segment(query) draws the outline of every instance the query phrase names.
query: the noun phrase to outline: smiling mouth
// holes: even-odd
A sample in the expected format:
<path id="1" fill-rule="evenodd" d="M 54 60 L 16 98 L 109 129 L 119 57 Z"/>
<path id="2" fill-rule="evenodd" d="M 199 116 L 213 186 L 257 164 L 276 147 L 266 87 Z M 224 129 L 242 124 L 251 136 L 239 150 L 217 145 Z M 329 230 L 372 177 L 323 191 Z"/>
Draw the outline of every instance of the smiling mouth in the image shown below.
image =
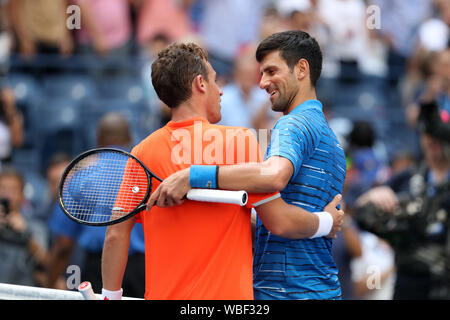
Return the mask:
<path id="1" fill-rule="evenodd" d="M 267 91 L 269 95 L 271 100 L 272 100 L 274 96 L 278 93 L 278 90 L 273 90 L 269 91 L 269 90 Z"/>

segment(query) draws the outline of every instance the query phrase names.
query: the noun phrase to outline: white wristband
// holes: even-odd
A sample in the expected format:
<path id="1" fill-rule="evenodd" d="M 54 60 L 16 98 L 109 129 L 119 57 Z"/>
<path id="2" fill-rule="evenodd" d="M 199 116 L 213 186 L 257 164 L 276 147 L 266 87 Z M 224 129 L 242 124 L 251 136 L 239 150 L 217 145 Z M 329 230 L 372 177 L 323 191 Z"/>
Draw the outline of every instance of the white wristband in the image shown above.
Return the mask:
<path id="1" fill-rule="evenodd" d="M 333 224 L 333 219 L 330 213 L 326 212 L 312 212 L 319 217 L 319 224 L 318 228 L 316 232 L 310 239 L 326 236 L 331 232 Z"/>
<path id="2" fill-rule="evenodd" d="M 102 300 L 121 300 L 122 298 L 123 289 L 121 287 L 121 289 L 116 291 L 112 291 L 102 288 Z"/>

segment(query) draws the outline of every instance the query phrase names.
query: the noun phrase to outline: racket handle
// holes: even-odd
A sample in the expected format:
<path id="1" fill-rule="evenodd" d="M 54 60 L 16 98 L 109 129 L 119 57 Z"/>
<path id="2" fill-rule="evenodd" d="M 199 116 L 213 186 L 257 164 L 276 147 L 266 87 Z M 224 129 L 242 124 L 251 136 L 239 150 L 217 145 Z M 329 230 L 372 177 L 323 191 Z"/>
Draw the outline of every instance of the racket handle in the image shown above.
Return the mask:
<path id="1" fill-rule="evenodd" d="M 78 286 L 78 291 L 82 294 L 86 301 L 87 300 L 97 300 L 97 298 L 94 292 L 90 283 L 91 282 L 85 281 Z"/>
<path id="2" fill-rule="evenodd" d="M 243 190 L 241 191 L 218 190 L 210 189 L 191 189 L 186 196 L 189 200 L 201 201 L 206 202 L 213 202 L 222 203 L 235 204 L 243 206 L 247 203 L 248 197 L 247 192 Z"/>

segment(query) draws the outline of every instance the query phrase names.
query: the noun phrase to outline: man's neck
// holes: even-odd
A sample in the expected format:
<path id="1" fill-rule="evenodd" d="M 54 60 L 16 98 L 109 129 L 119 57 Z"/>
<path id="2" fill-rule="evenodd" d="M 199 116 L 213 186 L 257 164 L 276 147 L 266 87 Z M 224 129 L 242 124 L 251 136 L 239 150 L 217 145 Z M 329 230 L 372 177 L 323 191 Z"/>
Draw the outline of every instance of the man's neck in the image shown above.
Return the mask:
<path id="1" fill-rule="evenodd" d="M 300 93 L 300 91 L 289 107 L 285 112 L 284 110 L 284 115 L 286 115 L 288 114 L 298 106 L 305 102 L 305 101 L 312 100 L 317 100 L 317 97 L 315 89 L 313 89 L 303 94 Z"/>
<path id="2" fill-rule="evenodd" d="M 192 104 L 190 102 L 186 102 L 182 104 L 181 104 L 177 107 L 172 109 L 172 113 L 171 120 L 175 122 L 184 121 L 194 117 L 202 117 L 206 119 L 207 119 L 207 117 L 206 113 L 199 112 L 198 110 L 194 108 Z"/>

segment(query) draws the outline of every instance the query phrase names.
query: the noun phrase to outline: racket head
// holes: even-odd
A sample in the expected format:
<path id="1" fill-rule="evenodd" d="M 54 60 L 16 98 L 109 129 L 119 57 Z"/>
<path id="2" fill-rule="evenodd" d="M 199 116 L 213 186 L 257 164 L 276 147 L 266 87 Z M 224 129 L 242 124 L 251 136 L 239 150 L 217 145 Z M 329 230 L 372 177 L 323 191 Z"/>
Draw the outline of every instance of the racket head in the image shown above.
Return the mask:
<path id="1" fill-rule="evenodd" d="M 152 189 L 152 175 L 140 160 L 129 153 L 119 149 L 111 148 L 97 148 L 85 152 L 76 157 L 67 167 L 63 173 L 59 182 L 58 193 L 60 207 L 67 216 L 74 221 L 81 224 L 95 226 L 103 226 L 115 224 L 130 218 L 145 209 Z"/>

